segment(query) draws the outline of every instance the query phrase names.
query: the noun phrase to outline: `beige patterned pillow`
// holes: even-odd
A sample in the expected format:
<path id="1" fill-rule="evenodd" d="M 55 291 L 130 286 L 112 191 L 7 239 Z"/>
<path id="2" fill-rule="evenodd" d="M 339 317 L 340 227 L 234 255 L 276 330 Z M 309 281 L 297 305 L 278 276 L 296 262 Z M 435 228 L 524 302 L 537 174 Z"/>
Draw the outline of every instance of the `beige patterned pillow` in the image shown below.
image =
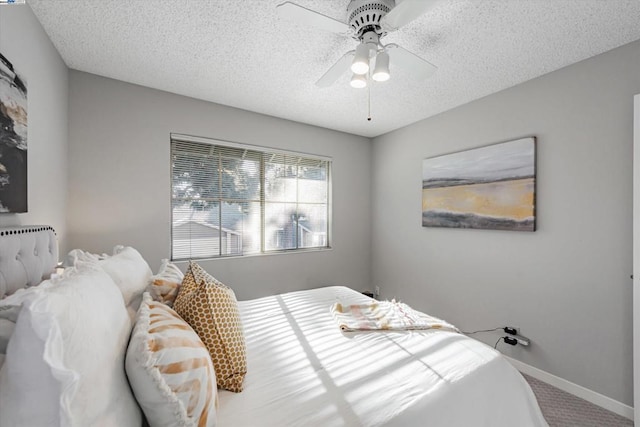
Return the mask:
<path id="1" fill-rule="evenodd" d="M 192 328 L 173 310 L 164 304 L 152 300 L 149 294 L 145 292 L 137 317 L 128 348 L 125 365 L 128 378 L 135 395 L 151 426 L 160 426 L 185 427 L 189 426 L 214 427 L 216 423 L 217 389 L 214 370 L 208 350 Z"/>
<path id="2" fill-rule="evenodd" d="M 219 387 L 235 392 L 241 392 L 243 388 L 243 381 L 247 370 L 245 341 L 236 298 L 232 290 L 212 277 L 195 262 L 190 262 L 179 292 L 174 304 L 175 311 L 186 320 L 193 328 L 207 347 L 211 356 L 216 373 L 217 383 Z"/>
<path id="3" fill-rule="evenodd" d="M 148 290 L 154 300 L 162 302 L 171 308 L 178 294 L 184 275 L 176 265 L 172 263 L 167 259 L 163 259 L 161 266 L 157 274 L 151 277 Z"/>

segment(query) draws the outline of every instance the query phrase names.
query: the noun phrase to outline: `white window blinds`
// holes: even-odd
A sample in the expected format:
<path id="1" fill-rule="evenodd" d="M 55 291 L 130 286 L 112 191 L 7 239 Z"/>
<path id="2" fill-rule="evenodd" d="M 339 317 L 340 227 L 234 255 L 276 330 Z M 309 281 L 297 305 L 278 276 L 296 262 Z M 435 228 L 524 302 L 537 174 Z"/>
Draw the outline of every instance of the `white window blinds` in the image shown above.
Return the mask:
<path id="1" fill-rule="evenodd" d="M 291 152 L 273 151 L 256 147 L 222 143 L 171 137 L 172 225 L 172 260 L 233 256 L 310 248 L 329 248 L 330 188 L 330 159 L 316 158 Z"/>

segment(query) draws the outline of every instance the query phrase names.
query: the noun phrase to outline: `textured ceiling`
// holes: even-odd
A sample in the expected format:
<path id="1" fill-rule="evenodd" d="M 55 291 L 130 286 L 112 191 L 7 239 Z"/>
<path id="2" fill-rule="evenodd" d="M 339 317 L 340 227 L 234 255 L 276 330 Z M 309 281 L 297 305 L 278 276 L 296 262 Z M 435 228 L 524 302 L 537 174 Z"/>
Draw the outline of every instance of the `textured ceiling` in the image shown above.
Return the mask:
<path id="1" fill-rule="evenodd" d="M 305 123 L 370 137 L 382 134 L 630 42 L 640 38 L 640 0 L 442 0 L 426 14 L 383 39 L 384 44 L 394 42 L 435 64 L 439 69 L 427 80 L 417 83 L 406 70 L 391 65 L 392 79 L 371 86 L 371 123 L 366 120 L 368 107 L 367 90 L 350 88 L 346 74 L 332 87 L 320 90 L 313 83 L 346 52 L 355 48 L 355 40 L 311 28 L 305 28 L 280 18 L 274 7 L 285 0 L 64 0 L 28 0 L 30 5 L 62 57 L 70 68 L 209 101 Z M 293 0 L 298 4 L 344 22 L 348 0 Z"/>

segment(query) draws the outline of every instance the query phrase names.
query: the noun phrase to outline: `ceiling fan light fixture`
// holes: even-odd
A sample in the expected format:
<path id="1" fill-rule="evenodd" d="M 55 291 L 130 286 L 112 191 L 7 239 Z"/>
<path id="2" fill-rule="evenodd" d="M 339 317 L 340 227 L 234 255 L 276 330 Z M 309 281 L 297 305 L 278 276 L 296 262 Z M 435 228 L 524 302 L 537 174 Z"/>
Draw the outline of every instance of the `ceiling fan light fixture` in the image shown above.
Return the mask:
<path id="1" fill-rule="evenodd" d="M 376 58 L 374 71 L 372 76 L 373 80 L 380 82 L 386 81 L 390 78 L 389 63 L 389 55 L 384 51 L 381 52 L 376 55 Z"/>
<path id="2" fill-rule="evenodd" d="M 360 43 L 357 47 L 355 51 L 355 55 L 353 61 L 351 65 L 351 71 L 358 75 L 362 75 L 366 74 L 369 70 L 369 61 L 370 49 L 368 45 L 364 43 Z"/>
<path id="3" fill-rule="evenodd" d="M 350 83 L 353 88 L 362 89 L 360 88 L 365 88 L 367 85 L 367 80 L 365 76 L 365 75 L 360 74 L 356 74 L 354 73 L 351 79 Z"/>

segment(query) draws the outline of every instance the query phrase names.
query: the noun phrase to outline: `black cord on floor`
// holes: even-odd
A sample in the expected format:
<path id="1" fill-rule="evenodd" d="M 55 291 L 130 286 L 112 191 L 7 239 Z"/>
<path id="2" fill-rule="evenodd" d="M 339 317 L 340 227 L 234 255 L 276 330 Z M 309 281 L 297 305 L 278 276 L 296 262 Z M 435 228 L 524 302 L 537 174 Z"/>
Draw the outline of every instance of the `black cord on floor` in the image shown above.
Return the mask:
<path id="1" fill-rule="evenodd" d="M 500 341 L 504 339 L 504 337 L 500 337 L 496 342 L 494 346 L 494 349 L 497 349 L 497 346 Z"/>
<path id="2" fill-rule="evenodd" d="M 497 327 L 497 328 L 482 330 L 472 331 L 470 332 L 462 331 L 463 334 L 470 335 L 477 333 L 486 332 L 490 332 L 500 330 L 504 328 L 502 327 Z"/>

